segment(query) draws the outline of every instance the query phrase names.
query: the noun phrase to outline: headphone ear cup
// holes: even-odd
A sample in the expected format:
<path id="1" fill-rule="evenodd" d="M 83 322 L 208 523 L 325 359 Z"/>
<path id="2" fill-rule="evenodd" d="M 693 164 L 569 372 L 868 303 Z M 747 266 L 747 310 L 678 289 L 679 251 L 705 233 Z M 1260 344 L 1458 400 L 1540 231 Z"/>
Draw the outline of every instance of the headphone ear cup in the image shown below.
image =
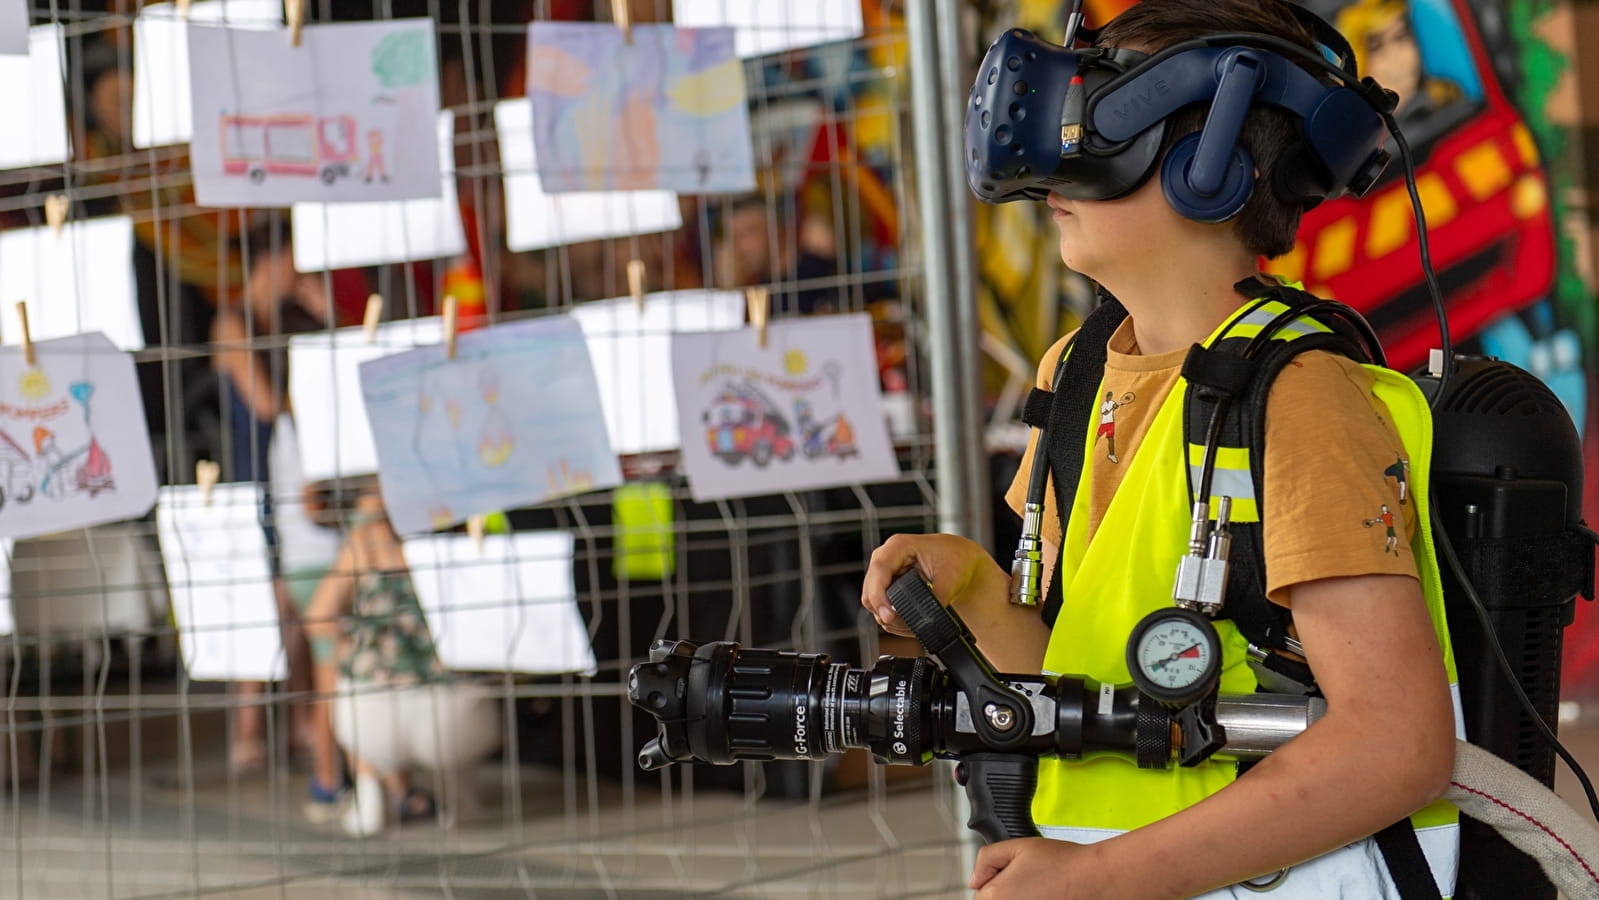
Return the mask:
<path id="1" fill-rule="evenodd" d="M 1251 155 L 1241 144 L 1234 147 L 1222 185 L 1215 194 L 1206 196 L 1197 191 L 1189 181 L 1189 172 L 1200 144 L 1201 133 L 1196 132 L 1179 139 L 1167 154 L 1162 167 L 1162 186 L 1168 203 L 1181 215 L 1189 219 L 1206 223 L 1225 222 L 1241 212 L 1250 196 L 1256 182 Z"/>

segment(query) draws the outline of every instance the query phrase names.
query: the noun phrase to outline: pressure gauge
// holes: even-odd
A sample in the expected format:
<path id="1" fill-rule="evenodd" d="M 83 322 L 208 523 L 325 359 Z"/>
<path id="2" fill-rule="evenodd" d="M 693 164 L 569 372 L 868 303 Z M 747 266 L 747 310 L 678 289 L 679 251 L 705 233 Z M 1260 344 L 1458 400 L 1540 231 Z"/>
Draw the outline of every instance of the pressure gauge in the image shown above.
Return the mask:
<path id="1" fill-rule="evenodd" d="M 1132 629 L 1127 648 L 1127 662 L 1134 684 L 1144 695 L 1168 707 L 1179 709 L 1204 698 L 1214 691 L 1219 683 L 1221 649 L 1217 632 L 1207 617 L 1195 611 L 1179 607 L 1169 607 L 1149 613 Z"/>

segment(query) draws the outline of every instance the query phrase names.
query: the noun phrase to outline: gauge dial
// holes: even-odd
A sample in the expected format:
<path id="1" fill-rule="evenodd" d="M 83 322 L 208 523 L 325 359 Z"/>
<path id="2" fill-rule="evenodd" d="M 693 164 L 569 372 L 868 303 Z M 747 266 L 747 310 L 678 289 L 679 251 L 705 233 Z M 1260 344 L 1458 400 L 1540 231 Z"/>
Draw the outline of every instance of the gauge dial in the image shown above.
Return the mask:
<path id="1" fill-rule="evenodd" d="M 1173 707 L 1182 707 L 1201 699 L 1214 690 L 1219 678 L 1220 644 L 1214 626 L 1201 614 L 1181 607 L 1153 611 L 1136 625 L 1128 643 L 1128 666 L 1137 687 L 1154 700 Z"/>

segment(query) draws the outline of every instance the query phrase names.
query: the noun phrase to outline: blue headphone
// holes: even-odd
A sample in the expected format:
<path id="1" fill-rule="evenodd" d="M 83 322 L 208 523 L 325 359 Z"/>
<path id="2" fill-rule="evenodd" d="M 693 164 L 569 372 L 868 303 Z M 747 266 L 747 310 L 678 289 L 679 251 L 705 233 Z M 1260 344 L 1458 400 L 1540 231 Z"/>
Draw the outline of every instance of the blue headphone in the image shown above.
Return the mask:
<path id="1" fill-rule="evenodd" d="M 1270 174 L 1270 189 L 1287 202 L 1309 206 L 1346 192 L 1361 195 L 1375 182 L 1391 158 L 1384 144 L 1396 98 L 1370 79 L 1359 79 L 1348 43 L 1324 20 L 1289 4 L 1338 64 L 1290 41 L 1264 34 L 1228 33 L 1182 42 L 1152 55 L 1122 48 L 1074 48 L 1050 43 L 1023 29 L 1013 29 L 998 37 L 985 56 L 970 96 L 965 124 L 967 182 L 980 199 L 993 203 L 1043 198 L 1052 190 L 1072 199 L 1109 200 L 1137 190 L 1162 164 L 1162 185 L 1169 204 L 1184 217 L 1204 222 L 1223 222 L 1239 214 L 1256 186 L 1255 165 L 1239 139 L 1248 109 L 1259 103 L 1290 112 L 1303 128 Z M 1162 162 L 1158 158 L 1169 116 L 1187 105 L 1210 103 L 1203 130 L 1177 140 Z M 1327 76 L 1334 84 L 1310 74 L 1306 66 Z"/>

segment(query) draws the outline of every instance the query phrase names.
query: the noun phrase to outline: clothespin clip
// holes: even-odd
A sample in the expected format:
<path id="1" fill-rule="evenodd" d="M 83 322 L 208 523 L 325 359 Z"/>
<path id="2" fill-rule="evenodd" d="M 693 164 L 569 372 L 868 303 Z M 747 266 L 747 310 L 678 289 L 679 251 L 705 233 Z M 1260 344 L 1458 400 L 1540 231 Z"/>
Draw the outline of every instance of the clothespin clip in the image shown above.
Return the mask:
<path id="1" fill-rule="evenodd" d="M 27 311 L 26 301 L 19 301 L 15 304 L 20 326 L 22 348 L 26 365 L 29 369 L 36 368 L 37 364 L 35 350 L 31 340 L 31 335 Z"/>
<path id="2" fill-rule="evenodd" d="M 466 521 L 466 528 L 469 535 L 472 539 L 476 550 L 480 555 L 484 550 L 487 519 L 486 514 L 478 514 L 469 517 Z"/>
<path id="3" fill-rule="evenodd" d="M 69 213 L 69 202 L 65 194 L 53 194 L 47 196 L 43 202 L 43 206 L 46 222 L 57 237 L 61 235 Z"/>
<path id="4" fill-rule="evenodd" d="M 296 47 L 301 46 L 305 14 L 305 0 L 285 0 L 285 15 L 291 38 L 291 46 Z"/>
<path id="5" fill-rule="evenodd" d="M 767 327 L 770 306 L 768 289 L 763 286 L 753 286 L 746 289 L 745 295 L 748 317 L 751 324 L 756 330 L 758 347 L 764 349 L 767 345 Z"/>
<path id="6" fill-rule="evenodd" d="M 456 355 L 457 327 L 457 301 L 453 295 L 446 295 L 443 300 L 442 311 L 446 356 L 447 360 L 454 360 Z"/>
<path id="7" fill-rule="evenodd" d="M 175 0 L 175 8 L 179 18 L 185 20 L 189 17 L 189 13 L 191 4 L 191 0 Z"/>
<path id="8" fill-rule="evenodd" d="M 218 462 L 207 460 L 198 460 L 196 464 L 195 476 L 197 485 L 200 491 L 203 505 L 207 507 L 211 505 L 212 492 L 220 477 L 220 466 Z"/>
<path id="9" fill-rule="evenodd" d="M 633 42 L 631 28 L 632 27 L 629 0 L 611 0 L 611 8 L 613 21 L 621 29 L 625 45 L 631 46 Z"/>
<path id="10" fill-rule="evenodd" d="M 638 312 L 642 314 L 644 307 L 645 282 L 646 268 L 643 261 L 635 259 L 628 262 L 626 271 L 629 290 L 630 295 L 633 299 Z"/>
<path id="11" fill-rule="evenodd" d="M 363 318 L 363 331 L 365 342 L 370 345 L 376 341 L 376 333 L 380 323 L 383 311 L 383 299 L 380 293 L 371 293 L 368 298 Z"/>

